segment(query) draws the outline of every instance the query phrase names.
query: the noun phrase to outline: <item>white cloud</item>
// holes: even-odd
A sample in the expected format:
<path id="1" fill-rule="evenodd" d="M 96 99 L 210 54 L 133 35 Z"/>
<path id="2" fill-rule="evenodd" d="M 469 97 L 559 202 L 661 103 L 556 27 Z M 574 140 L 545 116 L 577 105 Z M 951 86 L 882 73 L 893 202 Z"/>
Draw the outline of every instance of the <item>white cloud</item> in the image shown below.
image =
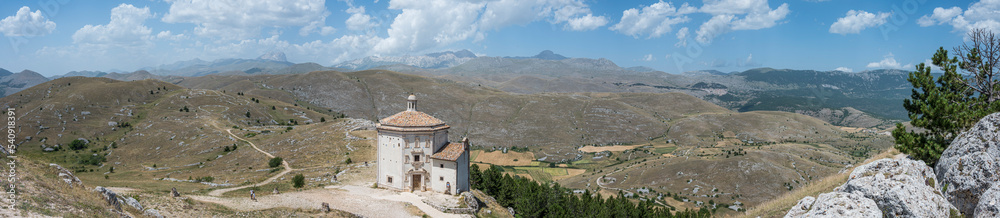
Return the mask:
<path id="1" fill-rule="evenodd" d="M 172 34 L 171 31 L 162 31 L 157 34 L 155 38 L 157 39 L 174 40 L 174 41 L 179 40 L 187 39 L 188 38 L 186 35 L 182 34 Z"/>
<path id="2" fill-rule="evenodd" d="M 31 12 L 30 7 L 24 6 L 18 10 L 14 16 L 9 16 L 1 20 L 0 21 L 0 32 L 7 36 L 40 36 L 52 33 L 56 29 L 56 24 L 43 16 L 40 10 L 36 10 L 35 12 Z"/>
<path id="3" fill-rule="evenodd" d="M 640 9 L 632 8 L 624 11 L 620 22 L 609 29 L 638 38 L 641 35 L 647 35 L 647 38 L 657 38 L 664 34 L 672 31 L 672 26 L 677 24 L 684 23 L 690 20 L 685 14 L 694 13 L 697 9 L 685 3 L 678 8 L 676 8 L 668 3 L 662 1 Z"/>
<path id="4" fill-rule="evenodd" d="M 876 27 L 885 24 L 891 13 L 883 12 L 879 12 L 875 14 L 859 10 L 849 10 L 845 17 L 839 18 L 836 22 L 832 24 L 829 30 L 830 33 L 835 33 L 844 35 L 849 34 L 855 34 L 860 33 L 861 30 L 872 27 Z"/>
<path id="5" fill-rule="evenodd" d="M 371 16 L 365 13 L 365 8 L 363 5 L 358 7 L 350 8 L 346 11 L 352 15 L 345 21 L 348 29 L 358 31 L 366 30 L 375 26 L 373 22 Z"/>
<path id="6" fill-rule="evenodd" d="M 938 7 L 934 9 L 932 14 L 923 16 L 918 20 L 918 24 L 924 27 L 936 25 L 942 25 L 947 24 L 952 26 L 954 30 L 963 34 L 975 29 L 984 29 L 996 32 L 1000 32 L 1000 13 L 996 13 L 1000 10 L 1000 1 L 996 0 L 984 0 L 972 4 L 963 12 L 961 8 L 957 7 L 946 8 Z"/>
<path id="7" fill-rule="evenodd" d="M 580 0 L 497 0 L 495 1 L 487 1 L 480 18 L 479 25 L 482 30 L 495 30 L 512 25 L 523 25 L 533 21 L 545 18 L 552 18 L 548 21 L 553 24 L 564 24 L 565 29 L 577 31 L 593 30 L 608 23 L 608 19 L 603 16 L 594 16 L 588 6 Z"/>
<path id="8" fill-rule="evenodd" d="M 836 67 L 838 68 L 834 69 L 835 71 L 848 72 L 853 72 L 853 69 L 845 67 Z"/>
<path id="9" fill-rule="evenodd" d="M 605 17 L 601 16 L 594 16 L 591 14 L 587 14 L 583 16 L 575 18 L 571 18 L 567 20 L 566 28 L 572 30 L 577 31 L 581 31 L 592 30 L 605 25 L 609 22 Z"/>
<path id="10" fill-rule="evenodd" d="M 469 39 L 480 40 L 486 36 L 485 31 L 496 30 L 511 25 L 521 25 L 546 18 L 553 24 L 564 24 L 564 29 L 577 31 L 590 30 L 606 25 L 608 21 L 602 16 L 594 16 L 587 5 L 580 0 L 543 0 L 523 1 L 507 0 L 485 1 L 433 0 L 391 0 L 388 9 L 401 11 L 392 22 L 387 32 L 388 37 L 380 40 L 374 48 L 375 54 L 394 54 L 419 52 L 442 47 L 457 42 Z"/>
<path id="11" fill-rule="evenodd" d="M 697 36 L 695 38 L 699 43 L 708 44 L 716 37 L 734 30 L 754 30 L 768 28 L 775 26 L 779 20 L 784 19 L 790 12 L 787 3 L 783 3 L 777 8 L 772 10 L 768 5 L 767 0 L 706 0 L 705 5 L 699 10 L 713 15 L 713 17 L 701 25 L 696 32 Z"/>
<path id="12" fill-rule="evenodd" d="M 192 23 L 197 25 L 194 31 L 195 35 L 227 39 L 246 39 L 258 36 L 263 27 L 273 27 L 302 26 L 306 30 L 300 30 L 300 34 L 313 32 L 317 30 L 321 33 L 325 32 L 330 33 L 333 29 L 324 27 L 323 23 L 329 14 L 323 0 L 267 0 L 261 1 L 239 0 L 205 1 L 175 0 L 167 0 L 170 5 L 169 11 L 163 16 L 162 21 L 169 23 Z"/>
<path id="13" fill-rule="evenodd" d="M 648 54 L 644 56 L 642 60 L 645 61 L 654 61 L 655 59 L 652 54 Z"/>
<path id="14" fill-rule="evenodd" d="M 687 37 L 689 33 L 689 29 L 686 27 L 682 27 L 682 28 L 678 30 L 677 34 L 676 34 L 678 41 L 675 45 L 677 47 L 682 47 L 687 46 Z"/>
<path id="15" fill-rule="evenodd" d="M 480 9 L 484 7 L 484 3 L 461 2 L 452 0 L 437 0 L 433 2 L 410 0 L 392 0 L 388 9 L 403 10 L 395 19 L 388 30 L 388 37 L 377 44 L 374 49 L 379 54 L 405 53 L 419 51 L 468 39 L 477 35 L 479 30 L 476 24 Z"/>
<path id="16" fill-rule="evenodd" d="M 746 59 L 738 64 L 741 67 L 758 67 L 762 65 L 762 64 L 759 63 L 754 61 L 752 55 L 752 53 L 750 53 Z"/>
<path id="17" fill-rule="evenodd" d="M 145 20 L 151 17 L 149 7 L 137 8 L 129 4 L 121 4 L 111 10 L 111 19 L 109 23 L 105 25 L 86 25 L 75 32 L 72 37 L 75 44 L 95 45 L 105 45 L 124 46 L 128 47 L 135 46 L 148 46 L 150 42 L 152 30 L 143 24 Z"/>
<path id="18" fill-rule="evenodd" d="M 918 24 L 923 27 L 944 24 L 950 22 L 954 18 L 962 14 L 962 9 L 956 6 L 948 9 L 938 7 L 934 9 L 932 15 L 928 16 L 927 15 L 923 16 L 918 20 Z"/>
<path id="19" fill-rule="evenodd" d="M 903 65 L 897 61 L 892 53 L 890 53 L 885 56 L 884 55 L 884 59 L 877 62 L 872 62 L 870 63 L 865 67 L 870 68 L 894 69 L 903 69 L 912 68 L 912 65 L 910 64 Z"/>

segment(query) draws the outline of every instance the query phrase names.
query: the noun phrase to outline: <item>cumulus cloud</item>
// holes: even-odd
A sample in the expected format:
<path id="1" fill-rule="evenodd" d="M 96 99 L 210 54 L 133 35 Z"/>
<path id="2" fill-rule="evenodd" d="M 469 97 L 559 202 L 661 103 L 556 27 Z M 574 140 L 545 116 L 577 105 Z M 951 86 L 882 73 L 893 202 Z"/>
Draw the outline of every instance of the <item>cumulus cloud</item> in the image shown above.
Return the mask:
<path id="1" fill-rule="evenodd" d="M 903 65 L 897 61 L 892 53 L 889 53 L 881 60 L 877 62 L 873 62 L 869 63 L 866 67 L 869 68 L 873 68 L 894 69 L 901 69 L 912 68 L 912 65 L 909 64 Z"/>
<path id="2" fill-rule="evenodd" d="M 646 54 L 648 55 L 644 55 L 642 59 L 644 61 L 654 61 L 655 59 L 652 54 Z"/>
<path id="3" fill-rule="evenodd" d="M 375 26 L 371 16 L 365 13 L 365 6 L 360 6 L 356 7 L 349 8 L 346 12 L 352 14 L 345 22 L 348 29 L 358 31 L 366 30 Z"/>
<path id="4" fill-rule="evenodd" d="M 72 37 L 75 44 L 103 45 L 132 46 L 141 46 L 148 45 L 151 38 L 151 34 L 152 30 L 144 25 L 144 21 L 152 16 L 148 7 L 138 8 L 128 4 L 121 4 L 111 10 L 111 19 L 109 23 L 104 25 L 86 25 L 75 32 Z"/>
<path id="5" fill-rule="evenodd" d="M 853 72 L 853 69 L 845 67 L 836 67 L 838 68 L 834 69 L 835 71 L 848 72 Z"/>
<path id="6" fill-rule="evenodd" d="M 872 27 L 876 27 L 885 24 L 891 13 L 883 12 L 879 12 L 875 14 L 859 10 L 849 10 L 845 17 L 839 18 L 836 22 L 832 24 L 829 30 L 830 33 L 835 33 L 844 35 L 849 34 L 855 34 L 860 33 L 861 30 Z"/>
<path id="7" fill-rule="evenodd" d="M 39 9 L 32 13 L 29 7 L 23 6 L 17 11 L 15 15 L 6 17 L 0 21 L 0 32 L 7 36 L 40 36 L 52 33 L 56 29 L 56 24 L 43 16 Z"/>
<path id="8" fill-rule="evenodd" d="M 392 22 L 387 32 L 388 37 L 379 41 L 373 49 L 376 54 L 386 54 L 420 52 L 469 39 L 479 40 L 485 37 L 486 31 L 499 29 L 511 25 L 523 25 L 534 21 L 548 18 L 549 23 L 563 25 L 564 29 L 576 31 L 590 30 L 606 25 L 608 21 L 605 17 L 593 15 L 589 7 L 580 0 L 542 0 L 526 1 L 506 0 L 484 1 L 434 0 L 427 1 L 415 0 L 391 0 L 388 9 L 401 11 Z"/>
<path id="9" fill-rule="evenodd" d="M 638 38 L 641 35 L 645 35 L 649 38 L 657 38 L 664 34 L 672 31 L 672 26 L 677 24 L 684 23 L 691 19 L 683 15 L 695 12 L 697 9 L 685 3 L 678 8 L 674 7 L 670 3 L 662 1 L 640 9 L 632 8 L 624 11 L 620 22 L 609 29 Z"/>
<path id="10" fill-rule="evenodd" d="M 169 11 L 163 16 L 162 21 L 169 23 L 191 23 L 197 25 L 193 32 L 197 35 L 225 39 L 244 39 L 256 37 L 264 27 L 275 27 L 302 26 L 304 30 L 300 30 L 300 33 L 323 32 L 331 33 L 333 28 L 325 28 L 324 21 L 329 14 L 323 0 L 266 0 L 262 1 L 240 0 L 205 1 L 177 0 L 166 0 L 170 5 Z"/>
<path id="11" fill-rule="evenodd" d="M 919 25 L 924 27 L 936 25 L 951 25 L 955 31 L 965 33 L 974 29 L 987 29 L 995 32 L 1000 31 L 1000 14 L 996 13 L 1000 10 L 1000 1 L 992 0 L 984 0 L 972 4 L 963 12 L 960 7 L 956 7 L 946 8 L 938 7 L 934 9 L 932 14 L 923 16 L 917 20 Z"/>
<path id="12" fill-rule="evenodd" d="M 711 43 L 714 38 L 720 35 L 736 30 L 754 30 L 768 28 L 775 26 L 777 22 L 785 18 L 790 12 L 787 3 L 783 3 L 777 8 L 772 10 L 768 4 L 767 0 L 706 0 L 705 5 L 699 10 L 714 16 L 702 24 L 696 32 L 697 36 L 694 38 L 699 42 L 705 44 Z"/>
<path id="13" fill-rule="evenodd" d="M 689 29 L 686 27 L 681 27 L 676 34 L 678 41 L 675 45 L 677 47 L 682 47 L 687 46 L 687 37 L 689 33 Z"/>
<path id="14" fill-rule="evenodd" d="M 523 25 L 527 23 L 545 18 L 550 18 L 550 23 L 557 24 L 564 24 L 565 29 L 577 31 L 592 30 L 605 25 L 609 22 L 605 16 L 594 16 L 588 6 L 580 0 L 497 0 L 495 1 L 487 1 L 478 24 L 482 30 L 493 30 L 512 25 Z"/>

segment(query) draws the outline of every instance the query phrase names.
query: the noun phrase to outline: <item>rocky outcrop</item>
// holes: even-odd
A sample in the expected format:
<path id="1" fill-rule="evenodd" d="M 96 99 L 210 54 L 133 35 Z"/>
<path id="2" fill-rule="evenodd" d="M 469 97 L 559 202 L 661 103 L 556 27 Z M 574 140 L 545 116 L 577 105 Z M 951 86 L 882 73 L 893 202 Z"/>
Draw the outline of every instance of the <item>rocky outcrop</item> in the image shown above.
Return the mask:
<path id="1" fill-rule="evenodd" d="M 954 208 L 938 191 L 934 171 L 922 161 L 909 159 L 904 154 L 892 159 L 881 159 L 865 165 L 860 166 L 852 172 L 847 182 L 834 190 L 858 194 L 875 201 L 879 208 L 887 215 L 895 217 L 949 217 L 950 211 Z"/>
<path id="2" fill-rule="evenodd" d="M 809 196 L 799 201 L 785 217 L 882 217 L 882 213 L 874 201 L 858 194 L 841 192 L 828 192 L 820 195 L 815 199 Z"/>
<path id="3" fill-rule="evenodd" d="M 163 218 L 164 216 L 160 214 L 158 210 L 152 209 L 151 208 L 144 211 L 144 215 L 148 216 L 149 217 Z"/>
<path id="4" fill-rule="evenodd" d="M 974 217 L 1000 217 L 1000 183 L 994 183 L 990 189 L 989 189 L 981 195 L 974 212 Z"/>
<path id="5" fill-rule="evenodd" d="M 93 190 L 101 194 L 104 200 L 116 210 L 114 211 L 120 212 L 122 211 L 121 204 L 119 200 L 118 195 L 114 192 L 110 190 L 100 186 L 98 186 Z"/>
<path id="6" fill-rule="evenodd" d="M 73 187 L 74 185 L 82 187 L 83 185 L 82 181 L 71 172 L 57 164 L 53 163 L 48 164 L 52 167 L 56 168 L 58 171 L 58 176 L 65 182 L 71 186 L 69 187 Z"/>
<path id="7" fill-rule="evenodd" d="M 951 203 L 963 213 L 971 216 L 980 217 L 975 211 L 980 201 L 980 195 L 985 192 L 1000 179 L 1000 113 L 994 113 L 983 118 L 975 126 L 960 134 L 942 154 L 935 168 L 938 173 L 937 178 L 945 188 L 943 193 Z"/>
<path id="8" fill-rule="evenodd" d="M 122 200 L 128 205 L 140 211 L 143 211 L 143 207 L 135 198 L 131 197 L 122 198 L 124 199 Z"/>
<path id="9" fill-rule="evenodd" d="M 922 161 L 912 160 L 904 155 L 899 155 L 892 159 L 881 159 L 855 168 L 846 182 L 842 186 L 835 188 L 833 192 L 822 194 L 817 198 L 808 197 L 801 200 L 788 213 L 786 217 L 879 217 L 884 215 L 892 217 L 950 217 L 955 208 L 940 194 L 933 170 Z M 876 208 L 869 207 L 874 204 Z"/>

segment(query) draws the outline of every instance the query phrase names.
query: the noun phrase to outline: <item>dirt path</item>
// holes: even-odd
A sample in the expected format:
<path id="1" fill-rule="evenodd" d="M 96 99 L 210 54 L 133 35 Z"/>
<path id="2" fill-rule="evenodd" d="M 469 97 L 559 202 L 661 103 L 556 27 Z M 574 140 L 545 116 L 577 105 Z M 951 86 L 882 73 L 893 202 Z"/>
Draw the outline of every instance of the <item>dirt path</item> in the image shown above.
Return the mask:
<path id="1" fill-rule="evenodd" d="M 328 186 L 322 189 L 314 189 L 297 192 L 288 192 L 276 195 L 267 195 L 258 197 L 258 201 L 252 201 L 245 197 L 224 197 L 189 195 L 193 200 L 213 203 L 237 210 L 250 211 L 281 207 L 308 209 L 318 209 L 322 203 L 329 203 L 331 208 L 348 212 L 367 217 L 415 217 L 407 212 L 405 203 L 412 204 L 431 217 L 463 217 L 456 214 L 443 213 L 422 202 L 422 197 L 408 192 L 400 192 L 350 185 L 343 186 Z"/>
<path id="2" fill-rule="evenodd" d="M 214 190 L 208 193 L 213 196 L 219 196 L 230 191 L 237 190 L 249 187 L 256 187 L 263 186 L 272 182 L 276 179 L 281 177 L 294 170 L 285 160 L 282 160 L 282 165 L 284 169 L 279 173 L 267 179 L 262 182 L 255 184 L 241 186 L 221 189 Z M 226 129 L 226 132 L 235 138 L 246 142 L 252 146 L 256 150 L 264 154 L 270 158 L 274 158 L 275 156 L 258 148 L 254 143 L 248 140 L 242 138 L 232 133 L 230 129 Z M 217 129 L 219 127 L 216 125 Z"/>

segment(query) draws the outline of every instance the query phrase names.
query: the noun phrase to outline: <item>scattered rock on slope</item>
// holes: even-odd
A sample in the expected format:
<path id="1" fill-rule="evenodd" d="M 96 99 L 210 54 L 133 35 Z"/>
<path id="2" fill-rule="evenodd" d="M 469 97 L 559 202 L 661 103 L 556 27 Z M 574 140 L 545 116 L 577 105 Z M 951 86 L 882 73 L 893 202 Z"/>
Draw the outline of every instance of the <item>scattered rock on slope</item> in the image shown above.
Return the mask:
<path id="1" fill-rule="evenodd" d="M 947 187 L 943 194 L 955 206 L 964 214 L 979 217 L 975 212 L 977 205 L 980 201 L 980 195 L 1000 179 L 998 173 L 1000 169 L 1000 132 L 1000 113 L 994 113 L 983 118 L 975 126 L 960 134 L 942 154 L 936 166 L 938 180 Z"/>
<path id="2" fill-rule="evenodd" d="M 874 201 L 858 194 L 841 192 L 831 192 L 820 194 L 817 199 L 809 196 L 799 201 L 789 212 L 785 217 L 882 217 L 882 213 Z"/>

